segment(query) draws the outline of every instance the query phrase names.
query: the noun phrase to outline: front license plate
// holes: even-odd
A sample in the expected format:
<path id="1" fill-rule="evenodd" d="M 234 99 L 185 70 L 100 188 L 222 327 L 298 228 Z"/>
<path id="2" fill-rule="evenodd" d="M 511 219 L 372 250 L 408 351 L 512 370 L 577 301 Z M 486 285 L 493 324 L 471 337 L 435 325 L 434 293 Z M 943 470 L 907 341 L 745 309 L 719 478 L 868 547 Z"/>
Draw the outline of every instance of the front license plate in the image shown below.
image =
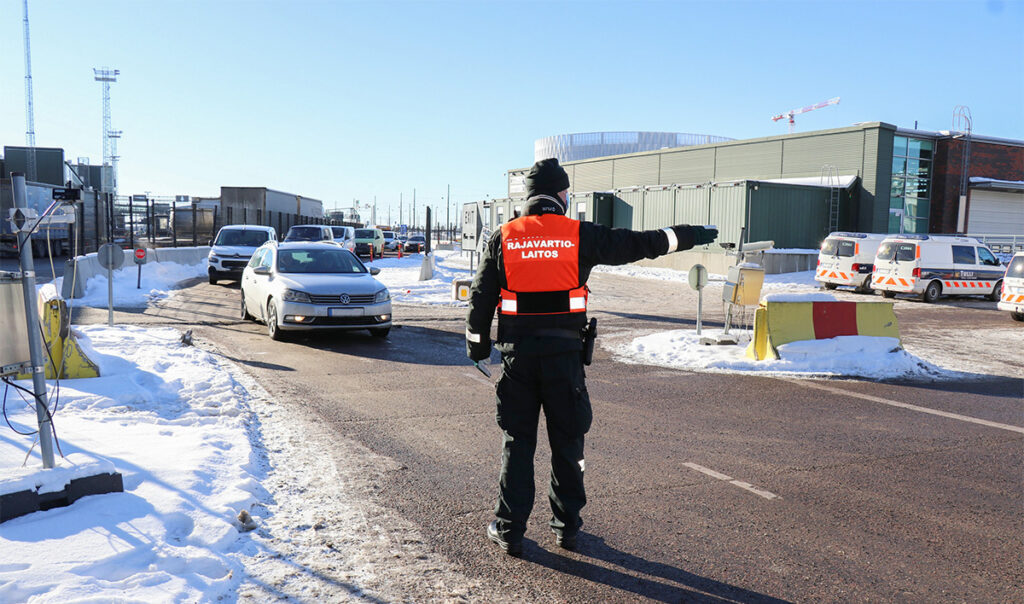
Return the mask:
<path id="1" fill-rule="evenodd" d="M 342 317 L 363 316 L 362 308 L 341 308 L 333 307 L 328 309 L 328 316 L 333 317 Z"/>

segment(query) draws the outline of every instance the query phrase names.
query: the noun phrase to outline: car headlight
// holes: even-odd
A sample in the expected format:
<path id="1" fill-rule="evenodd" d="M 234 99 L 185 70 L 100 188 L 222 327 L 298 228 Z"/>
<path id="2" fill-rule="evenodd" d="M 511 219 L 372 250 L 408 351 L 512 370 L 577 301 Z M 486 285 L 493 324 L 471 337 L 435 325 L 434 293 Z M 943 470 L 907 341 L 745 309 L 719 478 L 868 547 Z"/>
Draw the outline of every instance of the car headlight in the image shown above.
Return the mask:
<path id="1" fill-rule="evenodd" d="M 210 252 L 208 256 L 208 260 L 212 262 L 214 262 L 218 260 L 217 256 L 212 252 Z"/>
<path id="2" fill-rule="evenodd" d="M 309 296 L 304 292 L 288 289 L 286 289 L 283 294 L 283 300 L 288 302 L 311 303 Z"/>
<path id="3" fill-rule="evenodd" d="M 376 303 L 384 302 L 389 300 L 390 298 L 389 290 L 385 288 L 385 289 L 381 290 L 375 294 L 374 301 Z"/>

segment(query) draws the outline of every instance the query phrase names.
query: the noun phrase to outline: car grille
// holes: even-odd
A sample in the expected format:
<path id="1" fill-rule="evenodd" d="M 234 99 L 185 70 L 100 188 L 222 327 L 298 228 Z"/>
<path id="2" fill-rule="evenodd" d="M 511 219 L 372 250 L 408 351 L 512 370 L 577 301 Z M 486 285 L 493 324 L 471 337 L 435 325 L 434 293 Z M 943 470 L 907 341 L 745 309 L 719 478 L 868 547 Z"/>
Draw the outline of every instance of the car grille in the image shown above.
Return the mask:
<path id="1" fill-rule="evenodd" d="M 365 316 L 363 317 L 317 317 L 312 321 L 311 325 L 330 326 L 375 326 L 382 322 L 375 316 Z"/>
<path id="2" fill-rule="evenodd" d="M 224 268 L 237 269 L 243 269 L 248 264 L 248 260 L 222 260 L 221 264 Z"/>
<path id="3" fill-rule="evenodd" d="M 374 300 L 374 294 L 368 294 L 362 295 L 350 294 L 348 303 L 342 302 L 342 294 L 324 295 L 319 295 L 309 294 L 312 304 L 325 304 L 336 305 L 340 304 L 355 305 L 360 305 L 373 304 Z"/>

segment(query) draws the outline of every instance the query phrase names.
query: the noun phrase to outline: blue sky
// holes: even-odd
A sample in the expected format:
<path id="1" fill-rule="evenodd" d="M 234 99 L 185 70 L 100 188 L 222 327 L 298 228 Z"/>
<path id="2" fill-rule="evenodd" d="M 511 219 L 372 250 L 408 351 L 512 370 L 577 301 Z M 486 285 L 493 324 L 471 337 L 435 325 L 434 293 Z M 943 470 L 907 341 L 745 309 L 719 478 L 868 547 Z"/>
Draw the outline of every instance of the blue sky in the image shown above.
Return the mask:
<path id="1" fill-rule="evenodd" d="M 100 83 L 94 82 L 92 68 L 106 66 L 122 71 L 112 90 L 112 126 L 125 132 L 119 144 L 120 193 L 217 195 L 221 185 L 264 186 L 321 199 L 329 209 L 377 199 L 379 220 L 397 221 L 399 199 L 442 206 L 450 184 L 452 204 L 506 195 L 505 170 L 531 165 L 534 139 L 561 133 L 615 130 L 691 132 L 743 139 L 787 133 L 786 122 L 771 122 L 771 115 L 841 95 L 841 104 L 796 117 L 798 132 L 841 127 L 865 120 L 931 130 L 951 129 L 956 105 L 969 106 L 977 134 L 1024 140 L 1024 1 L 923 1 L 711 2 L 489 1 L 415 2 L 150 0 L 70 2 L 29 0 L 37 146 L 63 146 L 68 158 L 102 159 Z M 25 142 L 22 0 L 0 0 L 0 144 L 21 145 Z"/>

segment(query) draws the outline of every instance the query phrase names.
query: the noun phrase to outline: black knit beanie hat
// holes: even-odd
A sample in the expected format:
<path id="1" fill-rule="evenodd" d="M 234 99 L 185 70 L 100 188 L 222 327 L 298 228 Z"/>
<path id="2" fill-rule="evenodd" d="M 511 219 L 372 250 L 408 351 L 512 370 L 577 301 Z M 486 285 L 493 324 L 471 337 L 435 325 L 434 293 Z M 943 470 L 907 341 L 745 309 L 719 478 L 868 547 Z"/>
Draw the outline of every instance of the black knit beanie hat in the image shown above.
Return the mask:
<path id="1" fill-rule="evenodd" d="M 525 176 L 525 184 L 528 197 L 544 194 L 554 197 L 560 192 L 568 189 L 570 184 L 568 176 L 564 169 L 559 165 L 557 158 L 550 158 L 536 162 Z"/>

